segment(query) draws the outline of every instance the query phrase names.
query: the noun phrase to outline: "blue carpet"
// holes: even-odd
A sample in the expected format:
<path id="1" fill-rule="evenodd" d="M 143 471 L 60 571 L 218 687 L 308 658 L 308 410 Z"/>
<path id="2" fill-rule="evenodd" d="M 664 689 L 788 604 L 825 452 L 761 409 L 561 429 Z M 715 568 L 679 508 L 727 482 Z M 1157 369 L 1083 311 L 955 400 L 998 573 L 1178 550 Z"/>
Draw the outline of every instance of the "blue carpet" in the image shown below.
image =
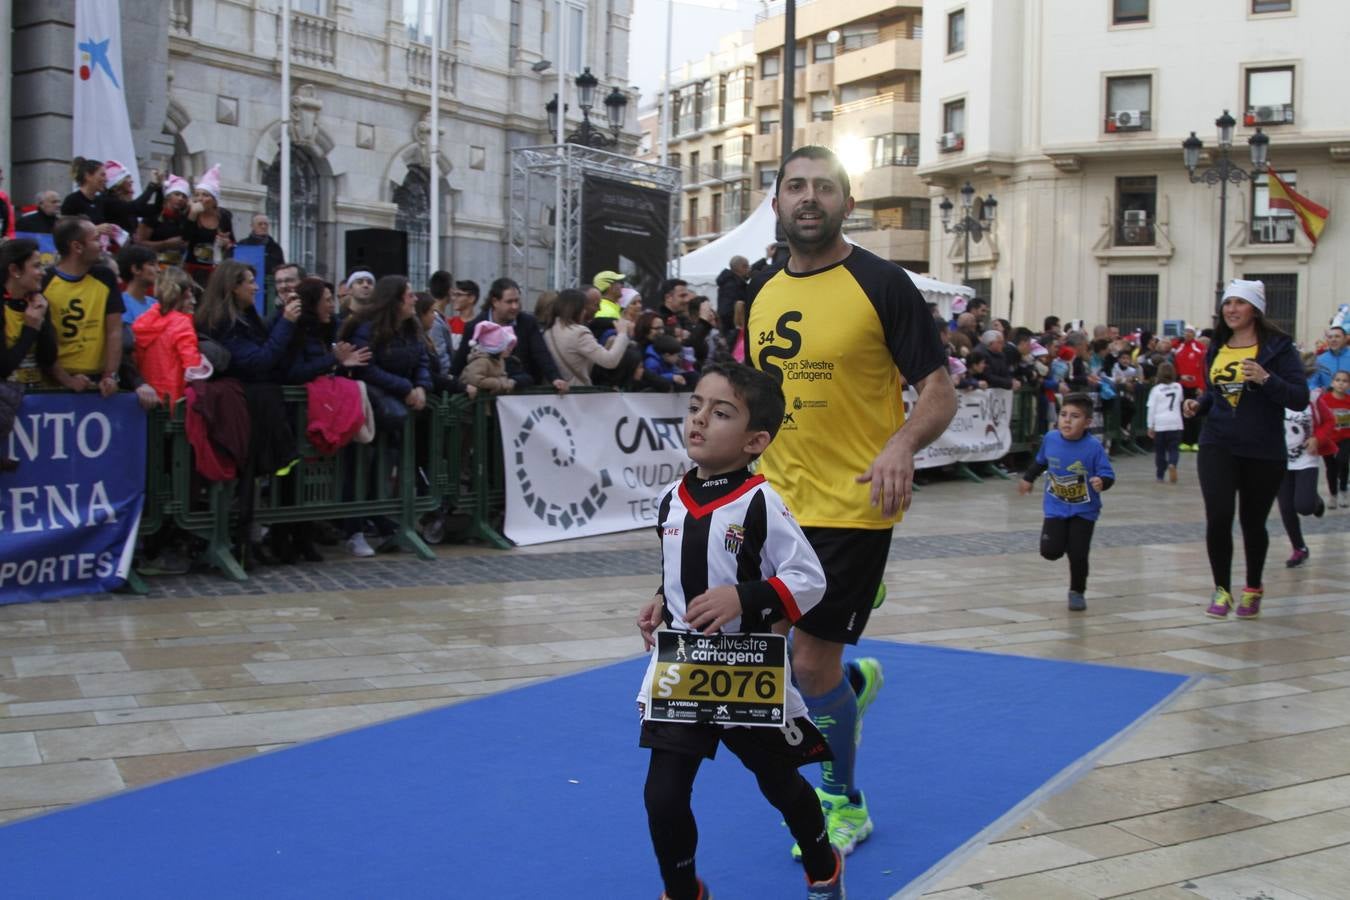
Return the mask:
<path id="1" fill-rule="evenodd" d="M 661 888 L 647 833 L 641 795 L 647 754 L 639 749 L 633 700 L 645 662 L 637 659 L 343 734 L 0 828 L 0 871 L 6 897 L 304 897 L 625 898 L 658 896 Z M 882 659 L 888 682 L 866 720 L 860 767 L 877 831 L 847 862 L 847 887 L 852 900 L 874 900 L 898 893 L 1048 784 L 1058 780 L 1180 688 L 1184 677 L 1154 672 L 867 640 L 861 650 Z M 790 836 L 733 755 L 724 749 L 701 772 L 694 799 L 701 831 L 699 869 L 720 900 L 794 897 L 805 893 L 800 869 L 789 857 Z"/>

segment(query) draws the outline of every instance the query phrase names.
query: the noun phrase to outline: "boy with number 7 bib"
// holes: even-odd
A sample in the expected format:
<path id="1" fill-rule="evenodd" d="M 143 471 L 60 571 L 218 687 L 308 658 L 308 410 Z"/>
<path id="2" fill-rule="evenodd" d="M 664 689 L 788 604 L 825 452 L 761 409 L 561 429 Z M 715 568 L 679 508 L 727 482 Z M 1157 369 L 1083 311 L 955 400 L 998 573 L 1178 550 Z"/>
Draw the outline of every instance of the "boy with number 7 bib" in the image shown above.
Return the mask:
<path id="1" fill-rule="evenodd" d="M 747 466 L 769 445 L 782 423 L 786 400 L 772 377 L 744 365 L 707 366 L 688 402 L 684 425 L 686 449 L 695 467 L 665 491 L 660 502 L 656 529 L 663 549 L 663 581 L 655 597 L 640 611 L 637 622 L 647 648 L 652 650 L 659 625 L 689 635 L 683 643 L 691 644 L 700 636 L 719 634 L 770 634 L 795 621 L 822 599 L 826 582 L 818 557 L 777 493 Z M 709 900 L 711 894 L 694 869 L 698 833 L 689 798 L 703 758 L 712 759 L 722 743 L 754 774 L 765 798 L 780 812 L 801 848 L 810 900 L 843 899 L 842 858 L 829 843 L 823 812 L 815 792 L 797 768 L 832 758 L 826 741 L 807 716 L 805 704 L 785 667 L 781 674 L 786 697 L 786 718 L 782 727 L 649 720 L 657 656 L 654 651 L 637 700 L 643 719 L 639 744 L 652 752 L 644 792 L 650 832 L 664 885 L 663 900 Z"/>
<path id="2" fill-rule="evenodd" d="M 1068 553 L 1070 568 L 1069 611 L 1086 610 L 1085 592 L 1092 535 L 1101 510 L 1101 494 L 1114 483 L 1115 474 L 1104 446 L 1087 432 L 1093 415 L 1092 402 L 1086 394 L 1070 394 L 1064 398 L 1058 418 L 1057 428 L 1044 436 L 1035 458 L 1024 473 L 1018 487 L 1021 495 L 1030 493 L 1036 479 L 1043 473 L 1047 474 L 1040 552 L 1047 560 L 1056 560 Z"/>

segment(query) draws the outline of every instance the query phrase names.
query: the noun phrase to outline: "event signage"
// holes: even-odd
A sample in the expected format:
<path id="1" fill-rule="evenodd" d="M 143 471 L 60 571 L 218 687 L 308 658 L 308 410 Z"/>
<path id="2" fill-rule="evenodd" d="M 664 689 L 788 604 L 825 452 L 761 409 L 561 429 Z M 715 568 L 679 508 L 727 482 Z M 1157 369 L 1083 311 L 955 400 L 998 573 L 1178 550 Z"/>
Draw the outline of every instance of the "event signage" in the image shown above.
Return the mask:
<path id="1" fill-rule="evenodd" d="M 726 634 L 704 635 L 666 630 L 656 633 L 657 645 L 645 717 L 653 721 L 782 727 L 786 720 L 786 637 L 775 634 Z"/>
<path id="2" fill-rule="evenodd" d="M 688 394 L 605 393 L 561 396 L 548 394 L 501 396 L 496 401 L 501 426 L 506 498 L 504 534 L 517 544 L 526 545 L 655 526 L 661 492 L 691 467 L 683 439 L 683 420 Z M 938 440 L 916 456 L 916 467 L 933 467 L 959 462 L 993 461 L 1004 457 L 1011 448 L 1012 391 L 991 389 L 960 393 L 955 420 Z M 908 411 L 917 397 L 907 389 L 904 400 Z M 789 398 L 787 415 L 793 415 L 793 399 Z"/>
<path id="3" fill-rule="evenodd" d="M 108 591 L 122 584 L 130 569 L 144 498 L 146 438 L 146 417 L 133 393 L 122 392 L 105 399 L 98 394 L 31 393 L 24 397 L 6 448 L 9 457 L 19 461 L 17 470 L 0 474 L 0 604 L 48 599 L 72 594 Z"/>

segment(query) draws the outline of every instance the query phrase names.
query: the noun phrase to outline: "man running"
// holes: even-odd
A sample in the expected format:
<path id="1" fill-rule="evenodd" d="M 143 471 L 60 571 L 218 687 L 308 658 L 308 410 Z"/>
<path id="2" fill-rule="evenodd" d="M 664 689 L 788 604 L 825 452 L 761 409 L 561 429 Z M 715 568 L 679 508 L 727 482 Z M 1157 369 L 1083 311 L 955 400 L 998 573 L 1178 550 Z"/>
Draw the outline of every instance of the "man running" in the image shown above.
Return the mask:
<path id="1" fill-rule="evenodd" d="M 956 399 L 943 350 L 924 299 L 902 268 L 842 239 L 842 223 L 854 208 L 848 176 L 832 151 L 815 145 L 795 149 L 780 167 L 773 204 L 791 252 L 785 266 L 762 271 L 750 285 L 745 360 L 781 380 L 788 406 L 778 439 L 762 457 L 761 471 L 786 500 L 820 558 L 828 581 L 823 601 L 796 623 L 791 664 L 811 716 L 831 746 L 835 762 L 822 765 L 820 796 L 833 844 L 845 855 L 872 832 L 873 825 L 853 771 L 861 718 L 882 684 L 881 664 L 867 657 L 843 663 L 844 644 L 856 644 L 874 607 L 884 598 L 883 577 L 893 528 L 911 502 L 915 453 L 942 434 L 956 412 Z M 906 418 L 901 394 L 902 378 L 918 392 L 918 400 Z"/>

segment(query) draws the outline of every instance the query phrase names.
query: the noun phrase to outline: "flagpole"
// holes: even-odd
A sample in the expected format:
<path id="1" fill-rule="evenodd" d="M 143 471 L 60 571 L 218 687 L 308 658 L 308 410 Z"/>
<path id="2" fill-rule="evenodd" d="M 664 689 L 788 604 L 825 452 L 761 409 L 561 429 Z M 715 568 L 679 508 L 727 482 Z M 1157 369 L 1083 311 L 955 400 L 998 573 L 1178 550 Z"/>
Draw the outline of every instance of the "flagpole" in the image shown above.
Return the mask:
<path id="1" fill-rule="evenodd" d="M 440 215 L 438 147 L 439 135 L 439 88 L 440 14 L 441 0 L 436 0 L 432 3 L 430 88 L 431 94 L 429 151 L 430 229 L 430 273 L 440 270 Z"/>
<path id="2" fill-rule="evenodd" d="M 281 118 L 279 206 L 278 236 L 283 255 L 287 262 L 295 262 L 291 256 L 291 125 L 290 48 L 291 0 L 282 0 L 281 79 L 281 91 L 282 113 Z"/>
<path id="3" fill-rule="evenodd" d="M 564 217 L 563 202 L 563 180 L 567 172 L 564 136 L 566 110 L 565 73 L 567 66 L 565 51 L 566 24 L 567 18 L 563 0 L 558 0 L 558 40 L 556 141 L 558 148 L 558 167 L 555 187 L 554 230 L 555 257 L 554 264 L 554 290 L 561 290 L 563 286 L 564 272 L 563 247 L 563 221 Z"/>
<path id="4" fill-rule="evenodd" d="M 670 106 L 670 79 L 673 33 L 673 8 L 675 0 L 667 0 L 666 15 L 665 68 L 661 82 L 662 86 L 661 111 L 661 155 L 660 160 L 662 165 L 669 165 L 669 145 L 671 137 Z"/>

